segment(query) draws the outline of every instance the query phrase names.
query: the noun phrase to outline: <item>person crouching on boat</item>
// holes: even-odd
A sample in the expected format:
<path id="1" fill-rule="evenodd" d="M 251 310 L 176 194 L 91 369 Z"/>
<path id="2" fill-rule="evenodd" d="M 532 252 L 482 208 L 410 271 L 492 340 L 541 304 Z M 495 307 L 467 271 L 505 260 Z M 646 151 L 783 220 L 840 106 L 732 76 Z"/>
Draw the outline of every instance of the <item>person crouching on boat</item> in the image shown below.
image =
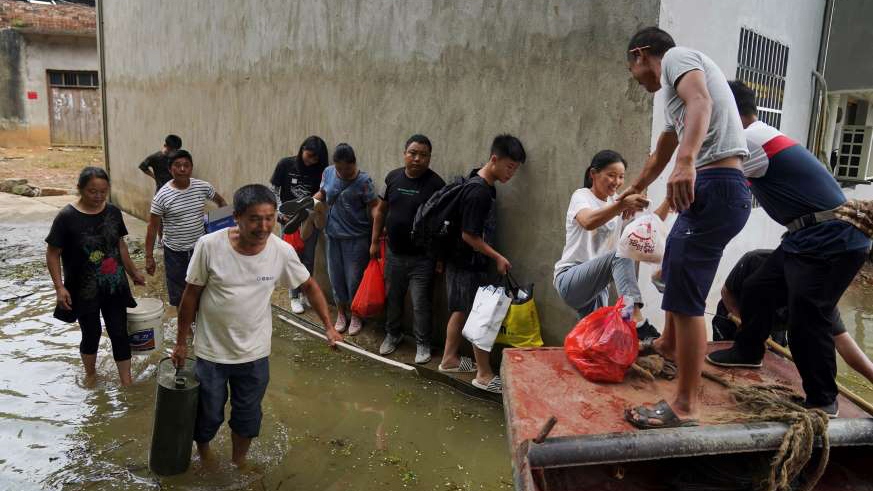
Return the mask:
<path id="1" fill-rule="evenodd" d="M 325 327 L 328 343 L 332 346 L 343 338 L 332 326 L 325 297 L 291 246 L 272 234 L 277 215 L 276 197 L 266 185 L 246 185 L 236 191 L 233 200 L 235 226 L 208 234 L 197 240 L 187 273 L 186 284 L 179 309 L 177 341 L 172 355 L 176 366 L 183 366 L 188 352 L 186 340 L 196 313 L 197 329 L 194 339 L 195 373 L 200 383 L 194 438 L 202 461 L 207 467 L 215 463 L 209 445 L 224 420 L 224 408 L 230 387 L 231 405 L 229 424 L 232 431 L 232 462 L 243 469 L 251 440 L 259 434 L 262 416 L 261 405 L 268 384 L 272 329 L 271 296 L 277 284 L 303 290 Z"/>
<path id="2" fill-rule="evenodd" d="M 658 337 L 658 332 L 643 316 L 640 309 L 643 305 L 633 260 L 616 256 L 616 249 L 622 229 L 622 214 L 626 212 L 636 212 L 644 209 L 650 204 L 643 194 L 630 194 L 620 200 L 616 199 L 616 191 L 623 186 L 627 164 L 624 158 L 617 152 L 610 150 L 602 150 L 595 155 L 585 173 L 583 187 L 573 193 L 565 219 L 566 240 L 561 259 L 555 265 L 554 286 L 565 303 L 576 311 L 580 319 L 608 303 L 608 285 L 614 282 L 618 293 L 634 301 L 634 318 L 637 322 L 638 332 L 642 338 Z M 664 219 L 667 212 L 667 206 L 662 205 L 656 213 Z"/>
<path id="3" fill-rule="evenodd" d="M 730 83 L 751 155 L 742 168 L 751 185 L 751 190 L 769 216 L 788 229 L 779 246 L 743 285 L 743 298 L 740 304 L 742 326 L 731 348 L 710 353 L 706 358 L 709 363 L 724 367 L 760 367 L 765 353 L 765 342 L 770 333 L 772 312 L 780 306 L 788 305 L 789 346 L 803 383 L 807 407 L 820 409 L 832 416 L 838 415 L 836 375 L 837 369 L 833 332 L 835 320 L 833 312 L 839 300 L 867 258 L 871 247 L 871 239 L 852 224 L 839 219 L 832 212 L 846 203 L 846 197 L 834 177 L 811 152 L 776 129 L 758 120 L 755 92 L 739 80 Z"/>

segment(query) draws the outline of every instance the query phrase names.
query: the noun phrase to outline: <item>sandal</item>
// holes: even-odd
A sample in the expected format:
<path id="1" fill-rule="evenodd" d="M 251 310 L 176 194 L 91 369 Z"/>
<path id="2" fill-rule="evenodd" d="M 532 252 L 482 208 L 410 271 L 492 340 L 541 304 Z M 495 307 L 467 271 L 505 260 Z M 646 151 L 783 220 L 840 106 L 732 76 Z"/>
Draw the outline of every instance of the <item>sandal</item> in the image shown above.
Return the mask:
<path id="1" fill-rule="evenodd" d="M 438 371 L 446 373 L 467 373 L 476 372 L 477 368 L 475 364 L 471 358 L 462 356 L 460 358 L 460 362 L 458 366 L 449 368 L 445 367 L 441 364 L 438 367 Z"/>
<path id="2" fill-rule="evenodd" d="M 682 419 L 677 416 L 670 406 L 665 400 L 661 400 L 650 408 L 641 405 L 632 409 L 625 409 L 624 416 L 625 420 L 637 428 L 642 429 L 675 428 L 698 426 L 699 423 L 697 419 Z M 656 420 L 660 423 L 652 423 L 651 420 Z M 632 413 L 636 411 L 636 416 Z"/>
<path id="3" fill-rule="evenodd" d="M 656 350 L 654 346 L 654 341 L 659 338 L 647 338 L 639 341 L 639 348 L 638 357 L 641 357 L 655 355 L 661 355 Z"/>
<path id="4" fill-rule="evenodd" d="M 471 381 L 473 386 L 486 391 L 499 394 L 502 393 L 502 384 L 501 380 L 499 376 L 494 376 L 487 384 L 483 384 L 475 378 Z"/>

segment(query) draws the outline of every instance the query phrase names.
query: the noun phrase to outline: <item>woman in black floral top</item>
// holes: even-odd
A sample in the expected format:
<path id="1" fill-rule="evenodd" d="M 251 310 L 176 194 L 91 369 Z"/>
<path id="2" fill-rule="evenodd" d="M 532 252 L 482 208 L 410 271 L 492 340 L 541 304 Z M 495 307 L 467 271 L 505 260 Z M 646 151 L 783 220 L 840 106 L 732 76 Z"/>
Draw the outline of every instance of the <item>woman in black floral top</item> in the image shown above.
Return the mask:
<path id="1" fill-rule="evenodd" d="M 127 334 L 126 309 L 135 305 L 127 278 L 129 274 L 136 285 L 145 285 L 145 280 L 130 258 L 124 237 L 128 234 L 120 210 L 108 202 L 109 178 L 105 170 L 88 166 L 80 174 L 78 184 L 80 200 L 63 208 L 56 217 L 46 240 L 48 246 L 46 256 L 47 266 L 56 290 L 58 307 L 65 312 L 64 317 L 77 319 L 82 332 L 80 351 L 86 374 L 86 380 L 92 381 L 96 376 L 96 360 L 101 331 L 100 316 L 101 312 L 109 336 L 122 385 L 131 385 L 130 359 L 131 355 Z"/>

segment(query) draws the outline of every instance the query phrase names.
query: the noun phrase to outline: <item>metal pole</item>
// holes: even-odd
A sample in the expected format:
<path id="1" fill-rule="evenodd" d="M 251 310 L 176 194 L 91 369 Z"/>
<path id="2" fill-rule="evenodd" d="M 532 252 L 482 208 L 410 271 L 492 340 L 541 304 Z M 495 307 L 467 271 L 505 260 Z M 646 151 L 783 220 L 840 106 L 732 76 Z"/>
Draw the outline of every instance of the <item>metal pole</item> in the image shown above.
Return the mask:
<path id="1" fill-rule="evenodd" d="M 761 423 L 716 425 L 687 428 L 655 429 L 642 431 L 566 437 L 548 438 L 541 444 L 530 442 L 527 455 L 531 468 L 551 468 L 606 464 L 674 458 L 770 451 L 778 450 L 788 427 L 785 423 Z M 873 419 L 837 419 L 829 422 L 828 431 L 831 447 L 873 446 Z"/>

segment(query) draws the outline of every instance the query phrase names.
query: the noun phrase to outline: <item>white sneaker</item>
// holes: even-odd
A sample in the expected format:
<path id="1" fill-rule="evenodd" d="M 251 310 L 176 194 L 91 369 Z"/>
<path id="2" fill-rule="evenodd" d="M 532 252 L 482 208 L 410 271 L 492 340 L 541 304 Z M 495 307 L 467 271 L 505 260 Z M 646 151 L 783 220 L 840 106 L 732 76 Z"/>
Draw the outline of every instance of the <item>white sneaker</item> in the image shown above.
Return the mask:
<path id="1" fill-rule="evenodd" d="M 416 349 L 415 364 L 423 364 L 428 363 L 431 359 L 431 348 L 427 345 L 417 344 Z"/>
<path id="2" fill-rule="evenodd" d="M 357 335 L 361 331 L 363 326 L 362 321 L 358 316 L 352 315 L 351 317 L 351 321 L 349 326 L 348 333 L 351 337 Z"/>
<path id="3" fill-rule="evenodd" d="M 334 327 L 337 332 L 342 333 L 346 331 L 347 327 L 347 320 L 344 314 L 338 313 Z"/>
<path id="4" fill-rule="evenodd" d="M 397 337 L 387 334 L 381 345 L 379 349 L 379 355 L 387 355 L 393 353 L 401 342 L 403 337 L 397 336 Z"/>
<path id="5" fill-rule="evenodd" d="M 303 293 L 301 293 L 299 297 L 305 309 L 306 308 L 310 308 L 311 304 L 307 296 Z"/>
<path id="6" fill-rule="evenodd" d="M 295 314 L 301 314 L 305 312 L 305 308 L 299 297 L 291 297 L 291 311 Z"/>

